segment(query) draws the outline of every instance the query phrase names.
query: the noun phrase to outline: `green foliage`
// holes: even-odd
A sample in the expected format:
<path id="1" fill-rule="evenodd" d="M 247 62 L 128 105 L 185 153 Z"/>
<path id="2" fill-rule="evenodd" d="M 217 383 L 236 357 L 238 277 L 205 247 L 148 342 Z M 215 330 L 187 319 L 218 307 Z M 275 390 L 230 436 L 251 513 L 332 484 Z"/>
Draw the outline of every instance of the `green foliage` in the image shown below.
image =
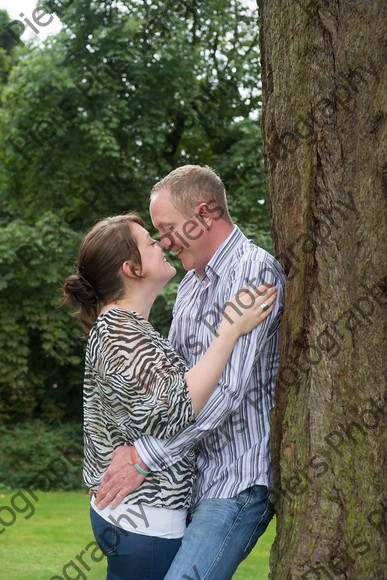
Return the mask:
<path id="1" fill-rule="evenodd" d="M 11 20 L 6 10 L 0 10 L 0 47 L 9 55 L 11 54 L 13 49 L 17 46 L 15 39 L 8 33 L 7 26 L 10 24 Z"/>
<path id="2" fill-rule="evenodd" d="M 259 75 L 259 57 L 257 47 L 257 26 L 248 9 L 239 2 L 229 0 L 223 3 L 207 0 L 198 7 L 187 1 L 126 2 L 119 8 L 111 1 L 98 6 L 81 0 L 74 0 L 63 12 L 64 30 L 42 48 L 36 47 L 25 52 L 12 72 L 3 96 L 3 113 L 0 119 L 0 131 L 6 144 L 5 155 L 8 176 L 6 212 L 11 208 L 15 215 L 33 221 L 44 211 L 66 208 L 76 216 L 80 225 L 88 227 L 94 217 L 134 208 L 143 214 L 147 213 L 149 189 L 153 183 L 177 166 L 187 163 L 207 164 L 225 172 L 226 186 L 235 199 L 254 205 L 264 194 L 263 179 L 258 182 L 246 168 L 257 168 L 260 155 L 258 120 L 253 122 L 260 105 L 260 95 L 256 88 Z M 257 207 L 254 218 L 267 220 L 262 207 Z M 235 216 L 248 220 L 250 212 L 238 210 Z M 90 216 L 90 199 L 94 214 Z"/>
<path id="3" fill-rule="evenodd" d="M 25 488 L 46 490 L 55 489 L 69 491 L 83 488 L 82 477 L 82 462 L 83 452 L 82 429 L 80 422 L 73 422 L 57 426 L 48 425 L 39 419 L 28 423 L 9 426 L 0 425 L 0 435 L 2 443 L 0 450 L 0 478 L 2 490 L 16 490 Z"/>
<path id="4" fill-rule="evenodd" d="M 172 318 L 172 310 L 176 296 L 178 284 L 178 279 L 182 277 L 181 275 L 169 282 L 167 286 L 165 286 L 157 298 L 152 308 L 149 319 L 150 323 L 164 336 L 167 336 Z"/>
<path id="5" fill-rule="evenodd" d="M 260 105 L 257 24 L 250 10 L 238 0 L 206 0 L 200 3 L 178 0 L 91 3 L 85 0 L 74 0 L 61 6 L 60 14 L 64 30 L 41 45 L 31 43 L 13 52 L 13 68 L 7 69 L 11 56 L 4 45 L 0 62 L 8 76 L 0 95 L 0 305 L 2 309 L 0 392 L 0 416 L 11 421 L 41 417 L 51 421 L 80 417 L 84 343 L 80 340 L 81 330 L 69 311 L 60 308 L 60 282 L 73 272 L 78 246 L 85 232 L 101 217 L 136 209 L 150 227 L 148 212 L 149 191 L 155 182 L 176 167 L 188 163 L 209 164 L 220 174 L 226 184 L 232 217 L 249 236 L 270 250 L 269 226 L 264 201 L 263 155 L 258 116 Z M 164 289 L 153 308 L 150 321 L 163 333 L 167 333 L 178 280 L 184 275 L 177 258 L 178 275 L 173 283 Z"/>
<path id="6" fill-rule="evenodd" d="M 61 300 L 60 283 L 73 269 L 77 251 L 82 235 L 73 231 L 63 220 L 51 213 L 46 213 L 32 226 L 16 220 L 0 229 L 0 306 L 2 313 L 2 331 L 0 335 L 0 355 L 2 362 L 0 369 L 0 416 L 4 419 L 19 419 L 37 416 L 50 420 L 80 417 L 81 407 L 84 345 L 80 339 L 81 329 L 69 311 L 59 307 Z"/>
<path id="7" fill-rule="evenodd" d="M 15 62 L 16 58 L 15 54 L 17 45 L 16 41 L 8 31 L 7 28 L 11 22 L 11 20 L 6 10 L 0 10 L 0 92 L 2 89 L 2 85 L 6 82 L 13 63 Z"/>

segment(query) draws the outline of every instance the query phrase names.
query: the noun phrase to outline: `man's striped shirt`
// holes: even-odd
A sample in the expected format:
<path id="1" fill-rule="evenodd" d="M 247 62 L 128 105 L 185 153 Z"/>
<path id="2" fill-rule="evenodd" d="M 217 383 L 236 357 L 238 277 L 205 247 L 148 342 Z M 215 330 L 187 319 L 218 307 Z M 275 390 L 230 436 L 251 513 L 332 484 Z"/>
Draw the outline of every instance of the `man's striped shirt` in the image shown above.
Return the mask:
<path id="1" fill-rule="evenodd" d="M 267 283 L 278 287 L 276 303 L 272 313 L 254 330 L 237 341 L 229 361 L 213 394 L 192 425 L 188 427 L 168 441 L 164 441 L 150 437 L 144 437 L 136 442 L 136 447 L 145 463 L 154 471 L 164 469 L 184 456 L 192 446 L 197 445 L 197 474 L 194 496 L 195 503 L 206 498 L 226 498 L 234 496 L 252 485 L 265 485 L 272 489 L 272 470 L 270 448 L 270 411 L 274 403 L 274 386 L 279 360 L 280 317 L 282 312 L 285 275 L 281 266 L 270 254 L 246 238 L 236 225 L 233 231 L 218 249 L 205 268 L 205 278 L 198 277 L 194 271 L 189 271 L 180 284 L 174 309 L 169 338 L 172 344 L 191 367 L 197 363 L 209 346 L 220 323 L 223 305 L 245 285 L 252 287 Z M 229 306 L 226 310 L 230 325 L 238 314 Z"/>

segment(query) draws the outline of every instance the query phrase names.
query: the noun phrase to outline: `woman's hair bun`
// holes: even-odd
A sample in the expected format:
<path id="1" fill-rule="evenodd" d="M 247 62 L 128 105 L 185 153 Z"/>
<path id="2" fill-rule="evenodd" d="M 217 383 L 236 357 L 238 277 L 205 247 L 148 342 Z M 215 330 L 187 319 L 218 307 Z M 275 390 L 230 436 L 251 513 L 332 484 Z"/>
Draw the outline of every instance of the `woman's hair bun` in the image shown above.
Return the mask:
<path id="1" fill-rule="evenodd" d="M 87 308 L 96 306 L 98 300 L 96 292 L 92 285 L 79 273 L 79 274 L 69 276 L 63 286 L 63 292 L 66 299 L 74 306 L 80 305 Z"/>

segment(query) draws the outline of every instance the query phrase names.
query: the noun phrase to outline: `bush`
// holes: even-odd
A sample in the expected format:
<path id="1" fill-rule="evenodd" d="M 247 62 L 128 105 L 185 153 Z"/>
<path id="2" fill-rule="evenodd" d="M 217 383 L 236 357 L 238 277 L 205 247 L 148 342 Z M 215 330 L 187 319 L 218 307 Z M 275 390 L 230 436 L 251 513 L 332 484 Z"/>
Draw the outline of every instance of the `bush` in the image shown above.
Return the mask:
<path id="1" fill-rule="evenodd" d="M 0 451 L 0 487 L 2 491 L 24 488 L 39 489 L 46 491 L 53 489 L 69 491 L 83 488 L 82 471 L 83 448 L 82 427 L 81 423 L 69 423 L 55 426 L 47 424 L 40 420 L 34 420 L 29 423 L 5 426 L 0 424 L 0 436 L 2 443 Z"/>
<path id="2" fill-rule="evenodd" d="M 62 298 L 60 283 L 74 271 L 74 264 L 82 235 L 73 231 L 52 212 L 47 212 L 33 227 L 20 220 L 12 221 L 5 227 L 0 227 L 0 308 L 2 313 L 0 340 L 0 419 L 15 424 L 40 418 L 49 423 L 81 420 L 85 341 L 81 340 L 82 330 L 69 308 L 58 308 Z M 53 242 L 48 248 L 48 238 Z"/>

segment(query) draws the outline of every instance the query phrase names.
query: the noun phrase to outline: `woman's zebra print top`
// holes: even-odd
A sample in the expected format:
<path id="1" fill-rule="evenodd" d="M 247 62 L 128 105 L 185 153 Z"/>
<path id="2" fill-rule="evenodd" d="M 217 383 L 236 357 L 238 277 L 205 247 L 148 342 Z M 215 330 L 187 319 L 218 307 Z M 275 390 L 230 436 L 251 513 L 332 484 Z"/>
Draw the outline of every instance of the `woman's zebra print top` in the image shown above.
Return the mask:
<path id="1" fill-rule="evenodd" d="M 145 434 L 160 438 L 169 438 L 194 421 L 194 411 L 185 380 L 185 374 L 188 369 L 185 362 L 174 350 L 168 341 L 159 334 L 141 315 L 115 307 L 98 317 L 90 332 L 86 353 L 84 387 L 84 482 L 96 493 L 116 447 L 125 444 L 131 444 Z M 193 449 L 184 459 L 164 470 L 150 473 L 139 488 L 124 499 L 123 503 L 143 503 L 151 506 L 178 509 L 189 507 L 194 477 L 195 460 Z"/>

